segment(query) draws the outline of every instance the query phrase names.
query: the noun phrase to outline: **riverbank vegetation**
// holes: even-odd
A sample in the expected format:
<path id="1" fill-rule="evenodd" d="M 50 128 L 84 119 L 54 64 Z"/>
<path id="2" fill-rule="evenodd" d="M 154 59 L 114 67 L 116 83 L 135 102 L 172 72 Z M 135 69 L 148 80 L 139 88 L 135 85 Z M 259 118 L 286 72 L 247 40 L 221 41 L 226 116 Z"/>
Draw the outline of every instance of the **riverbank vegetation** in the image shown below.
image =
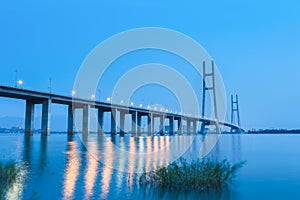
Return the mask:
<path id="1" fill-rule="evenodd" d="M 14 162 L 9 162 L 5 164 L 4 164 L 0 162 L 0 199 L 5 199 L 6 193 L 18 180 L 21 171 L 21 167 L 19 166 Z"/>
<path id="2" fill-rule="evenodd" d="M 209 160 L 198 160 L 190 162 L 190 163 L 183 159 L 179 159 L 179 161 L 173 163 L 166 167 L 160 167 L 152 171 L 148 172 L 143 172 L 139 178 L 139 182 L 141 186 L 145 186 L 150 185 L 156 187 L 172 189 L 181 190 L 186 190 L 207 191 L 213 189 L 219 190 L 230 185 L 237 174 L 239 170 L 246 162 L 242 162 L 232 165 L 226 160 L 220 162 Z"/>

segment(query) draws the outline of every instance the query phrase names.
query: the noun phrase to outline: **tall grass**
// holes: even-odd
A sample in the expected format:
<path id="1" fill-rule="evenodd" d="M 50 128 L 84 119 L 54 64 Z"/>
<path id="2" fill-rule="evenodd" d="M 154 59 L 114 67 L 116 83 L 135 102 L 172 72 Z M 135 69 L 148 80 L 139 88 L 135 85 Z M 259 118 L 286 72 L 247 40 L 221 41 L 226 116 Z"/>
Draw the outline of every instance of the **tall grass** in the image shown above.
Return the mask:
<path id="1" fill-rule="evenodd" d="M 6 192 L 18 181 L 19 174 L 20 176 L 21 169 L 16 163 L 12 162 L 10 162 L 4 165 L 4 164 L 0 162 L 0 199 L 5 199 Z"/>
<path id="2" fill-rule="evenodd" d="M 145 186 L 149 185 L 157 187 L 164 188 L 184 190 L 188 190 L 205 191 L 212 189 L 216 189 L 218 190 L 231 184 L 233 179 L 235 178 L 239 169 L 243 166 L 245 162 L 242 162 L 232 165 L 226 160 L 219 162 L 208 160 L 199 160 L 193 161 L 189 163 L 183 159 L 179 159 L 179 161 L 173 163 L 166 167 L 160 167 L 152 171 L 148 172 L 143 172 L 139 179 L 140 185 Z"/>

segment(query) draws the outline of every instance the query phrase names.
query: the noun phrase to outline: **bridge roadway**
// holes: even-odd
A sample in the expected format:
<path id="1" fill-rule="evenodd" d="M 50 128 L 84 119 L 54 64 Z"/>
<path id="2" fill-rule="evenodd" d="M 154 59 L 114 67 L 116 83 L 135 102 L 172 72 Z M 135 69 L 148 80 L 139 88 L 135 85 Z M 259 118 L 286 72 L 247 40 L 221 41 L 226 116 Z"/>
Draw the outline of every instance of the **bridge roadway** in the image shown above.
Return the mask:
<path id="1" fill-rule="evenodd" d="M 103 134 L 103 128 L 104 112 L 111 112 L 111 134 L 117 134 L 117 125 L 115 117 L 118 110 L 120 113 L 120 134 L 124 134 L 125 116 L 126 114 L 130 114 L 132 118 L 131 132 L 137 134 L 141 132 L 141 120 L 142 116 L 147 116 L 148 124 L 148 128 L 147 132 L 151 134 L 154 132 L 154 118 L 156 117 L 160 118 L 160 122 L 159 129 L 162 134 L 164 131 L 164 122 L 166 118 L 169 119 L 170 129 L 170 134 L 174 134 L 174 120 L 178 120 L 178 129 L 181 134 L 183 130 L 182 123 L 184 119 L 187 123 L 187 133 L 191 132 L 196 133 L 198 121 L 202 123 L 205 126 L 210 124 L 217 125 L 216 120 L 205 118 L 191 116 L 187 116 L 173 113 L 150 110 L 142 108 L 130 107 L 123 105 L 113 104 L 104 102 L 100 102 L 93 100 L 77 98 L 44 92 L 37 91 L 13 87 L 4 86 L 0 86 L 0 97 L 5 97 L 26 100 L 25 123 L 25 135 L 33 135 L 34 104 L 42 104 L 42 118 L 41 135 L 50 135 L 50 127 L 51 103 L 67 105 L 68 107 L 68 134 L 74 134 L 74 117 L 76 109 L 83 109 L 82 126 L 82 133 L 89 133 L 89 109 L 94 108 L 98 110 L 98 132 Z M 226 122 L 219 121 L 218 124 L 231 128 L 233 130 L 238 130 L 243 131 L 240 126 Z"/>

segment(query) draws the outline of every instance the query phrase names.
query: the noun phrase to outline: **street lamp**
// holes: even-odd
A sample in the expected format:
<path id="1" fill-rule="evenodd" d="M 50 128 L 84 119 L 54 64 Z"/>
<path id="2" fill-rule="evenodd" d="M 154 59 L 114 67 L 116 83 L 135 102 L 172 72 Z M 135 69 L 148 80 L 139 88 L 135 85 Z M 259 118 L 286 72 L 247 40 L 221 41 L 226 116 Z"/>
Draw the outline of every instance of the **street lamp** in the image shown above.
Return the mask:
<path id="1" fill-rule="evenodd" d="M 18 69 L 16 69 L 15 72 L 16 73 L 15 78 L 15 87 L 18 87 Z"/>
<path id="2" fill-rule="evenodd" d="M 23 81 L 22 80 L 18 80 L 17 83 L 20 88 L 23 83 Z"/>
<path id="3" fill-rule="evenodd" d="M 76 93 L 76 91 L 74 90 L 72 90 L 72 95 L 73 97 Z"/>
<path id="4" fill-rule="evenodd" d="M 109 102 L 111 101 L 111 98 L 109 97 L 107 97 L 106 101 Z"/>
<path id="5" fill-rule="evenodd" d="M 144 105 L 141 104 L 138 106 L 142 107 Z"/>
<path id="6" fill-rule="evenodd" d="M 134 104 L 134 102 L 131 102 L 130 105 L 133 106 Z"/>
<path id="7" fill-rule="evenodd" d="M 95 94 L 92 94 L 91 97 L 91 99 L 95 99 Z"/>
<path id="8" fill-rule="evenodd" d="M 51 95 L 52 91 L 52 78 L 50 76 L 49 81 L 49 83 L 48 90 Z"/>

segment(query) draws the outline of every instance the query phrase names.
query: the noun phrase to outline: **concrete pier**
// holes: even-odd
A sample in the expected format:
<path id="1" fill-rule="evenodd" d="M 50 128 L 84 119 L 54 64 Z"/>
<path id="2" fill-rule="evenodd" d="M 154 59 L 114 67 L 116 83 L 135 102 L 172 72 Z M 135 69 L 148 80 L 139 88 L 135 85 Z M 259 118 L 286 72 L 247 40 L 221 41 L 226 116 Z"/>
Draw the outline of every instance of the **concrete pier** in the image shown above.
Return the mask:
<path id="1" fill-rule="evenodd" d="M 151 113 L 149 113 L 147 117 L 147 121 L 148 127 L 147 126 L 148 130 L 146 131 L 148 131 L 148 135 L 152 135 L 154 131 L 154 121 L 153 114 Z"/>
<path id="2" fill-rule="evenodd" d="M 174 116 L 170 116 L 168 117 L 169 119 L 169 131 L 170 135 L 173 135 L 174 133 Z"/>
<path id="3" fill-rule="evenodd" d="M 124 111 L 120 111 L 120 135 L 123 136 L 125 135 L 125 112 Z"/>
<path id="4" fill-rule="evenodd" d="M 33 135 L 34 125 L 34 102 L 30 100 L 26 100 L 26 104 L 25 119 L 25 135 Z"/>
<path id="5" fill-rule="evenodd" d="M 186 124 L 187 130 L 187 134 L 190 134 L 191 132 L 191 120 L 186 119 L 188 120 L 186 120 L 187 126 Z"/>
<path id="6" fill-rule="evenodd" d="M 90 105 L 83 105 L 83 109 L 82 124 L 82 133 L 84 134 L 88 134 L 89 132 L 90 115 Z"/>
<path id="7" fill-rule="evenodd" d="M 98 108 L 98 134 L 103 134 L 104 132 L 103 126 L 104 118 L 104 111 L 100 108 Z"/>
<path id="8" fill-rule="evenodd" d="M 140 113 L 137 113 L 137 133 L 138 135 L 142 133 L 142 116 L 144 116 Z"/>
<path id="9" fill-rule="evenodd" d="M 178 130 L 178 134 L 182 134 L 183 132 L 183 127 L 182 118 L 178 118 L 177 120 L 178 122 L 178 126 L 177 124 L 178 128 L 177 126 Z"/>
<path id="10" fill-rule="evenodd" d="M 75 110 L 72 105 L 68 105 L 68 135 L 73 135 L 74 133 L 74 120 Z"/>
<path id="11" fill-rule="evenodd" d="M 193 133 L 196 134 L 197 134 L 197 123 L 199 123 L 195 120 L 193 120 Z"/>
<path id="12" fill-rule="evenodd" d="M 160 118 L 159 131 L 161 135 L 163 135 L 165 131 L 164 125 L 165 123 L 165 119 L 164 115 L 161 115 Z"/>
<path id="13" fill-rule="evenodd" d="M 111 111 L 111 134 L 113 135 L 117 134 L 117 110 L 116 108 L 112 108 Z"/>
<path id="14" fill-rule="evenodd" d="M 51 99 L 45 99 L 47 100 L 43 100 L 42 105 L 42 123 L 41 132 L 42 130 L 41 134 L 45 136 L 51 135 L 50 134 L 50 127 L 51 111 Z"/>
<path id="15" fill-rule="evenodd" d="M 133 134 L 137 134 L 137 112 L 136 111 L 132 111 L 131 114 L 132 119 L 131 130 L 132 135 Z"/>

